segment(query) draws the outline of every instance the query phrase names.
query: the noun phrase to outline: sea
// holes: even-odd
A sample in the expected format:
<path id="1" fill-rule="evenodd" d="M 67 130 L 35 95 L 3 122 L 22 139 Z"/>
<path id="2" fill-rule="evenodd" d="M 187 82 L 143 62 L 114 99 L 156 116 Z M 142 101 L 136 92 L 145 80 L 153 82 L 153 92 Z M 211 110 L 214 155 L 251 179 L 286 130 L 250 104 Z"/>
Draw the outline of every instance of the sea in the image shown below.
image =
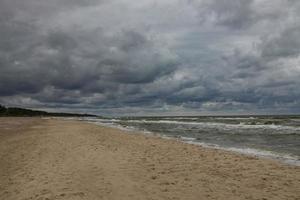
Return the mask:
<path id="1" fill-rule="evenodd" d="M 129 131 L 139 132 L 143 134 L 157 135 L 167 139 L 175 139 L 184 142 L 205 147 L 237 152 L 244 154 L 279 160 L 285 163 L 300 166 L 300 116 L 183 116 L 166 117 L 127 117 L 107 118 L 89 117 L 81 119 L 92 123 L 112 127 Z"/>

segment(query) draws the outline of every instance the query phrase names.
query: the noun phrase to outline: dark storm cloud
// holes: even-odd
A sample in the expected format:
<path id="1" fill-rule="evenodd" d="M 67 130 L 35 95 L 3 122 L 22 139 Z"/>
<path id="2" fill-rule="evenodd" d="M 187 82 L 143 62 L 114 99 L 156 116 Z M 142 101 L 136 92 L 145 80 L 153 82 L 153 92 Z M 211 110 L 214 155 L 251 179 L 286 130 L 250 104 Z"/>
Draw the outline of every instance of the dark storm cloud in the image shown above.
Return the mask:
<path id="1" fill-rule="evenodd" d="M 127 0 L 112 1 L 96 0 L 91 1 L 73 0 L 2 0 L 0 6 L 0 103 L 12 105 L 51 109 L 87 111 L 106 114 L 189 113 L 230 112 L 233 108 L 240 112 L 289 112 L 299 105 L 300 93 L 298 89 L 300 85 L 299 53 L 300 43 L 299 15 L 300 3 L 296 1 L 275 0 L 271 2 L 266 0 L 200 0 L 184 1 L 165 0 L 161 1 L 149 0 L 134 2 Z"/>

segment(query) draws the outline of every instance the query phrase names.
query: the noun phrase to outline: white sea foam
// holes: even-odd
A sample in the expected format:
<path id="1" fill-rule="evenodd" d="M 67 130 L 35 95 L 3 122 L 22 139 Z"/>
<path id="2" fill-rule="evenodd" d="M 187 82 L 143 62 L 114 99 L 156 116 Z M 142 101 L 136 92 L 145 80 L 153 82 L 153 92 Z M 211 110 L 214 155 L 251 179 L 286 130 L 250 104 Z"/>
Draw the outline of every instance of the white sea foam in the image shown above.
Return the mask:
<path id="1" fill-rule="evenodd" d="M 210 119 L 218 119 L 227 120 L 225 119 L 230 120 L 245 120 L 254 119 L 258 119 L 254 117 L 213 117 Z"/>
<path id="2" fill-rule="evenodd" d="M 197 138 L 188 137 L 180 136 L 180 139 L 184 141 L 195 141 L 196 139 Z"/>
<path id="3" fill-rule="evenodd" d="M 175 120 L 173 119 L 180 120 L 196 120 L 200 118 L 198 118 L 194 117 L 196 118 L 190 117 L 164 117 L 161 119 L 170 120 Z"/>
<path id="4" fill-rule="evenodd" d="M 167 124 L 172 124 L 191 125 L 196 125 L 204 127 L 208 127 L 217 128 L 219 127 L 225 129 L 237 129 L 235 128 L 244 129 L 268 129 L 285 130 L 289 130 L 300 131 L 300 127 L 287 126 L 270 124 L 264 125 L 251 125 L 242 123 L 238 124 L 231 124 L 215 122 L 189 122 L 183 121 L 163 120 L 129 120 L 126 122 L 137 123 L 148 123 Z"/>
<path id="5" fill-rule="evenodd" d="M 94 124 L 103 126 L 113 128 L 115 128 L 126 131 L 135 131 L 138 130 L 134 127 L 130 126 L 124 126 L 114 123 L 106 123 L 99 121 L 89 121 L 87 122 L 92 123 Z"/>
<path id="6" fill-rule="evenodd" d="M 194 141 L 183 141 L 183 142 L 191 144 L 198 145 L 208 148 L 212 148 L 217 149 L 228 151 L 235 152 L 247 155 L 255 156 L 263 158 L 268 158 L 276 160 L 278 160 L 284 163 L 293 165 L 298 166 L 300 166 L 300 161 L 298 157 L 292 156 L 288 154 L 282 154 L 264 150 L 250 148 L 246 148 L 226 147 L 222 147 L 218 145 L 214 144 L 207 143 Z"/>
<path id="7" fill-rule="evenodd" d="M 88 121 L 101 122 L 105 122 L 103 123 L 108 122 L 108 123 L 111 122 L 119 122 L 122 120 L 116 119 L 110 119 L 96 118 L 86 118 L 83 120 Z"/>
<path id="8" fill-rule="evenodd" d="M 93 119 L 91 120 L 87 120 L 88 123 L 90 123 L 107 127 L 112 128 L 116 128 L 120 130 L 122 130 L 128 132 L 143 132 L 145 134 L 152 134 L 152 132 L 145 130 L 138 129 L 138 128 L 133 126 L 129 126 L 121 125 L 115 122 L 119 122 L 116 120 L 111 121 L 99 119 Z"/>

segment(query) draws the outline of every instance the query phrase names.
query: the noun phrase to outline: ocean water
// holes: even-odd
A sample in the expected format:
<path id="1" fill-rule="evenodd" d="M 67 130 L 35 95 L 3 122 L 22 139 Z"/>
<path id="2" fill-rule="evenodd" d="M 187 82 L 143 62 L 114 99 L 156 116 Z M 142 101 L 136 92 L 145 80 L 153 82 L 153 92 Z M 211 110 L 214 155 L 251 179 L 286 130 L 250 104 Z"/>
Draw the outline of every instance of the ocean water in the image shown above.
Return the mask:
<path id="1" fill-rule="evenodd" d="M 197 144 L 208 147 L 228 150 L 248 154 L 276 159 L 280 160 L 284 162 L 300 166 L 300 116 L 261 116 L 217 117 L 196 117 L 138 117 L 116 118 L 85 118 L 84 120 L 94 123 L 123 129 L 131 131 L 140 131 L 147 134 L 157 134 L 167 138 L 176 138 L 188 143 Z"/>

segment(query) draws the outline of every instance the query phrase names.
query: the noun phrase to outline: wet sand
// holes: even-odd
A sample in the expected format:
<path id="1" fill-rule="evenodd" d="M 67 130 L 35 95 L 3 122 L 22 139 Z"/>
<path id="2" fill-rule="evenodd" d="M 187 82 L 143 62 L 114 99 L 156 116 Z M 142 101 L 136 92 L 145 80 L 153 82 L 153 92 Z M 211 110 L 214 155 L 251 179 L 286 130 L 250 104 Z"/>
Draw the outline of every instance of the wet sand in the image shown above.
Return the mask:
<path id="1" fill-rule="evenodd" d="M 283 200 L 287 199 L 292 200 L 300 199 L 300 167 L 283 164 L 275 161 L 263 159 L 186 144 L 173 140 L 168 140 L 136 133 L 127 133 L 116 129 L 98 126 L 84 122 L 70 121 L 59 119 L 21 118 L 0 118 L 0 200 L 29 200 L 33 199 L 42 200 L 62 199 L 73 200 L 81 199 L 86 200 L 112 199 L 117 200 L 156 200 L 161 199 L 188 200 L 193 199 L 197 200 L 216 199 L 233 200 L 238 199 Z"/>

